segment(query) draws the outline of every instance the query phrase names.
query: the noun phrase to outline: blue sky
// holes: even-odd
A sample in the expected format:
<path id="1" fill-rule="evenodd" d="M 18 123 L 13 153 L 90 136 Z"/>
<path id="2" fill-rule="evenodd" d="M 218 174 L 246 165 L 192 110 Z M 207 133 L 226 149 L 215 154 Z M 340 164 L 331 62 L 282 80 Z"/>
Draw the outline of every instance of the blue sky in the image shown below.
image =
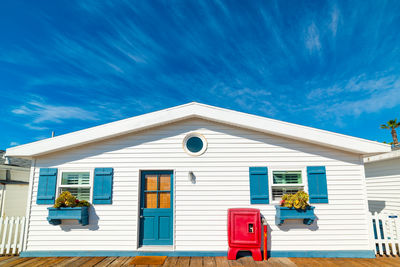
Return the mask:
<path id="1" fill-rule="evenodd" d="M 157 110 L 194 101 L 264 116 L 378 141 L 391 141 L 390 131 L 378 129 L 380 124 L 396 117 L 400 119 L 400 1 L 121 1 L 3 1 L 0 10 L 0 118 L 1 122 L 0 149 L 49 137 L 53 129 L 58 135 Z"/>

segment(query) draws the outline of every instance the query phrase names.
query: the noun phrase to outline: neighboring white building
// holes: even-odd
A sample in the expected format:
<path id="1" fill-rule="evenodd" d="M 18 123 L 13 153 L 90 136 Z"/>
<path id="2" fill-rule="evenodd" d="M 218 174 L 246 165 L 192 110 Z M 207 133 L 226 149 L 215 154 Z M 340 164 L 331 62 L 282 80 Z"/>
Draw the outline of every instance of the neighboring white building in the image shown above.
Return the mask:
<path id="1" fill-rule="evenodd" d="M 4 157 L 5 151 L 0 151 L 0 217 L 9 216 L 7 217 L 20 216 L 25 216 L 27 203 L 28 191 L 28 186 L 31 163 L 30 160 L 16 158 L 12 157 L 6 158 Z"/>
<path id="2" fill-rule="evenodd" d="M 112 255 L 127 256 L 152 254 L 173 256 L 182 255 L 226 255 L 228 247 L 227 236 L 227 209 L 237 207 L 259 208 L 269 224 L 268 247 L 272 256 L 311 257 L 374 257 L 374 246 L 368 211 L 363 161 L 363 156 L 390 151 L 390 146 L 380 143 L 234 111 L 196 103 L 183 105 L 7 149 L 7 155 L 33 159 L 30 181 L 28 220 L 25 244 L 22 256 L 108 256 Z M 287 220 L 281 225 L 275 225 L 275 208 L 282 193 L 293 192 L 301 188 L 310 194 L 317 218 L 311 225 L 305 225 L 302 220 Z M 63 220 L 59 226 L 48 224 L 48 209 L 62 190 L 69 190 L 80 198 L 95 203 L 90 207 L 89 225 L 83 226 L 76 221 Z"/>
<path id="3" fill-rule="evenodd" d="M 369 209 L 371 212 L 395 214 L 400 215 L 400 150 L 396 150 L 394 151 L 374 156 L 367 157 L 364 159 L 365 167 L 365 173 L 367 185 L 367 189 Z"/>

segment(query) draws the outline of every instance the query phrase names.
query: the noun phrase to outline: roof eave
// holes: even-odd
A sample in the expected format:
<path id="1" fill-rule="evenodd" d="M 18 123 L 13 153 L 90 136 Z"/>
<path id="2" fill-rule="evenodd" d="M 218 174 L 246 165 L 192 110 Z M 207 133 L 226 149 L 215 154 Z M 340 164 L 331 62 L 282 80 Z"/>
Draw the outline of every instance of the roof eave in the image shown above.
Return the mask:
<path id="1" fill-rule="evenodd" d="M 51 138 L 7 149 L 6 155 L 30 158 L 103 140 L 163 125 L 186 119 L 195 117 L 249 129 L 270 134 L 298 140 L 309 143 L 316 144 L 363 155 L 370 155 L 390 151 L 390 146 L 383 144 L 367 140 L 339 134 L 304 126 L 288 123 L 254 115 L 244 113 L 215 107 L 196 103 L 190 103 L 184 105 L 154 112 L 106 124 Z"/>
<path id="2" fill-rule="evenodd" d="M 387 160 L 400 159 L 400 150 L 396 150 L 386 153 L 382 153 L 377 155 L 366 157 L 364 159 L 364 163 L 368 163 L 382 161 Z"/>

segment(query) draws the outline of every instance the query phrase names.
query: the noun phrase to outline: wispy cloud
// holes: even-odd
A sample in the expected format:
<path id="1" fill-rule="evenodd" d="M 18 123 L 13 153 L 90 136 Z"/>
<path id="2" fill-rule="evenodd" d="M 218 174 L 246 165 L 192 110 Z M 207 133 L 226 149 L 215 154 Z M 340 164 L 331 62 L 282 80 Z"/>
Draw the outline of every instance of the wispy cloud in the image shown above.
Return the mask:
<path id="1" fill-rule="evenodd" d="M 81 108 L 81 107 L 58 105 L 52 105 L 37 101 L 38 100 L 32 100 L 26 104 L 12 110 L 12 114 L 19 115 L 28 117 L 33 121 L 24 125 L 30 129 L 37 130 L 43 130 L 48 128 L 39 124 L 43 123 L 47 123 L 51 122 L 56 123 L 61 123 L 71 119 L 89 121 L 97 120 L 96 114 Z"/>
<path id="2" fill-rule="evenodd" d="M 368 114 L 380 112 L 383 110 L 392 108 L 399 105 L 400 95 L 400 79 L 395 75 L 388 75 L 384 73 L 375 74 L 375 79 L 371 79 L 368 75 L 362 74 L 345 81 L 340 81 L 330 87 L 324 88 L 319 88 L 312 90 L 307 96 L 309 102 L 314 104 L 309 109 L 315 110 L 317 115 L 325 118 L 334 118 L 338 126 L 345 126 L 344 118 L 349 116 L 354 118 L 364 114 Z M 323 103 L 316 105 L 315 103 Z"/>
<path id="3" fill-rule="evenodd" d="M 10 51 L 11 50 L 5 51 L 7 50 L 0 50 L 0 63 L 6 63 L 18 65 L 31 66 L 35 66 L 37 67 L 41 65 L 41 63 L 35 55 L 30 51 L 24 48 L 19 47 L 15 47 L 14 49 Z"/>
<path id="4" fill-rule="evenodd" d="M 314 22 L 312 22 L 308 27 L 306 31 L 305 38 L 305 43 L 306 47 L 310 53 L 311 54 L 318 52 L 321 50 L 321 46 L 319 30 Z"/>
<path id="5" fill-rule="evenodd" d="M 373 94 L 369 97 L 355 101 L 345 101 L 341 103 L 336 104 L 327 109 L 327 112 L 335 112 L 339 116 L 351 115 L 358 116 L 364 113 L 372 113 L 377 112 L 383 109 L 388 109 L 393 107 L 398 104 L 400 97 L 400 87 L 396 87 L 389 90 L 385 90 L 381 92 Z"/>
<path id="6" fill-rule="evenodd" d="M 307 98 L 316 100 L 327 99 L 331 98 L 335 95 L 335 98 L 340 97 L 344 98 L 350 94 L 358 93 L 363 94 L 371 94 L 377 91 L 381 92 L 394 90 L 397 91 L 398 89 L 400 94 L 400 78 L 396 75 L 388 75 L 385 73 L 378 73 L 374 79 L 364 74 L 359 75 L 343 81 L 336 81 L 333 86 L 323 88 L 319 88 L 313 89 L 307 94 Z"/>
<path id="7" fill-rule="evenodd" d="M 336 36 L 339 20 L 340 12 L 337 6 L 336 5 L 332 8 L 331 15 L 331 21 L 329 25 L 330 28 L 332 32 L 333 36 Z"/>
<path id="8" fill-rule="evenodd" d="M 24 126 L 29 129 L 33 130 L 37 130 L 40 131 L 49 129 L 48 127 L 44 126 L 40 126 L 30 123 L 25 123 Z"/>
<path id="9" fill-rule="evenodd" d="M 218 83 L 214 85 L 211 89 L 211 91 L 215 97 L 220 98 L 230 99 L 233 101 L 230 105 L 234 104 L 238 106 L 243 110 L 248 110 L 250 109 L 259 113 L 262 113 L 268 116 L 273 116 L 276 114 L 277 110 L 274 104 L 267 100 L 270 98 L 272 93 L 265 89 L 253 89 L 245 87 L 246 88 L 240 88 L 240 82 L 232 87 L 227 85 L 223 83 Z"/>
<path id="10" fill-rule="evenodd" d="M 346 126 L 345 118 L 349 116 L 356 118 L 363 114 L 368 114 L 380 112 L 385 109 L 389 109 L 394 107 L 398 105 L 398 99 L 400 99 L 400 94 L 399 92 L 400 88 L 392 88 L 394 89 L 373 94 L 369 97 L 362 99 L 354 101 L 346 101 L 329 106 L 324 106 L 325 110 L 321 112 L 324 116 L 329 117 L 333 117 L 336 125 L 342 127 Z M 395 114 L 391 116 L 396 116 Z M 389 117 L 390 119 L 393 117 Z"/>

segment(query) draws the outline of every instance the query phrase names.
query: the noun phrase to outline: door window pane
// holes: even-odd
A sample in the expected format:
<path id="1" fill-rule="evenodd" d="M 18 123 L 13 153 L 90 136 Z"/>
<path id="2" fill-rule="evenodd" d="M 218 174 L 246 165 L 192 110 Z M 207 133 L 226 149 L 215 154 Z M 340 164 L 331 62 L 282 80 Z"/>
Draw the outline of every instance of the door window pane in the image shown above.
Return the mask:
<path id="1" fill-rule="evenodd" d="M 160 187 L 159 190 L 164 191 L 170 191 L 170 185 L 171 175 L 169 174 L 162 174 L 164 175 L 160 175 L 159 178 Z"/>
<path id="2" fill-rule="evenodd" d="M 145 190 L 150 191 L 156 191 L 157 189 L 157 175 L 146 175 L 145 180 Z"/>
<path id="3" fill-rule="evenodd" d="M 159 208 L 170 208 L 170 193 L 162 192 L 160 192 L 159 195 Z"/>
<path id="4" fill-rule="evenodd" d="M 153 192 L 146 192 L 145 195 L 145 208 L 157 208 L 157 193 Z"/>

